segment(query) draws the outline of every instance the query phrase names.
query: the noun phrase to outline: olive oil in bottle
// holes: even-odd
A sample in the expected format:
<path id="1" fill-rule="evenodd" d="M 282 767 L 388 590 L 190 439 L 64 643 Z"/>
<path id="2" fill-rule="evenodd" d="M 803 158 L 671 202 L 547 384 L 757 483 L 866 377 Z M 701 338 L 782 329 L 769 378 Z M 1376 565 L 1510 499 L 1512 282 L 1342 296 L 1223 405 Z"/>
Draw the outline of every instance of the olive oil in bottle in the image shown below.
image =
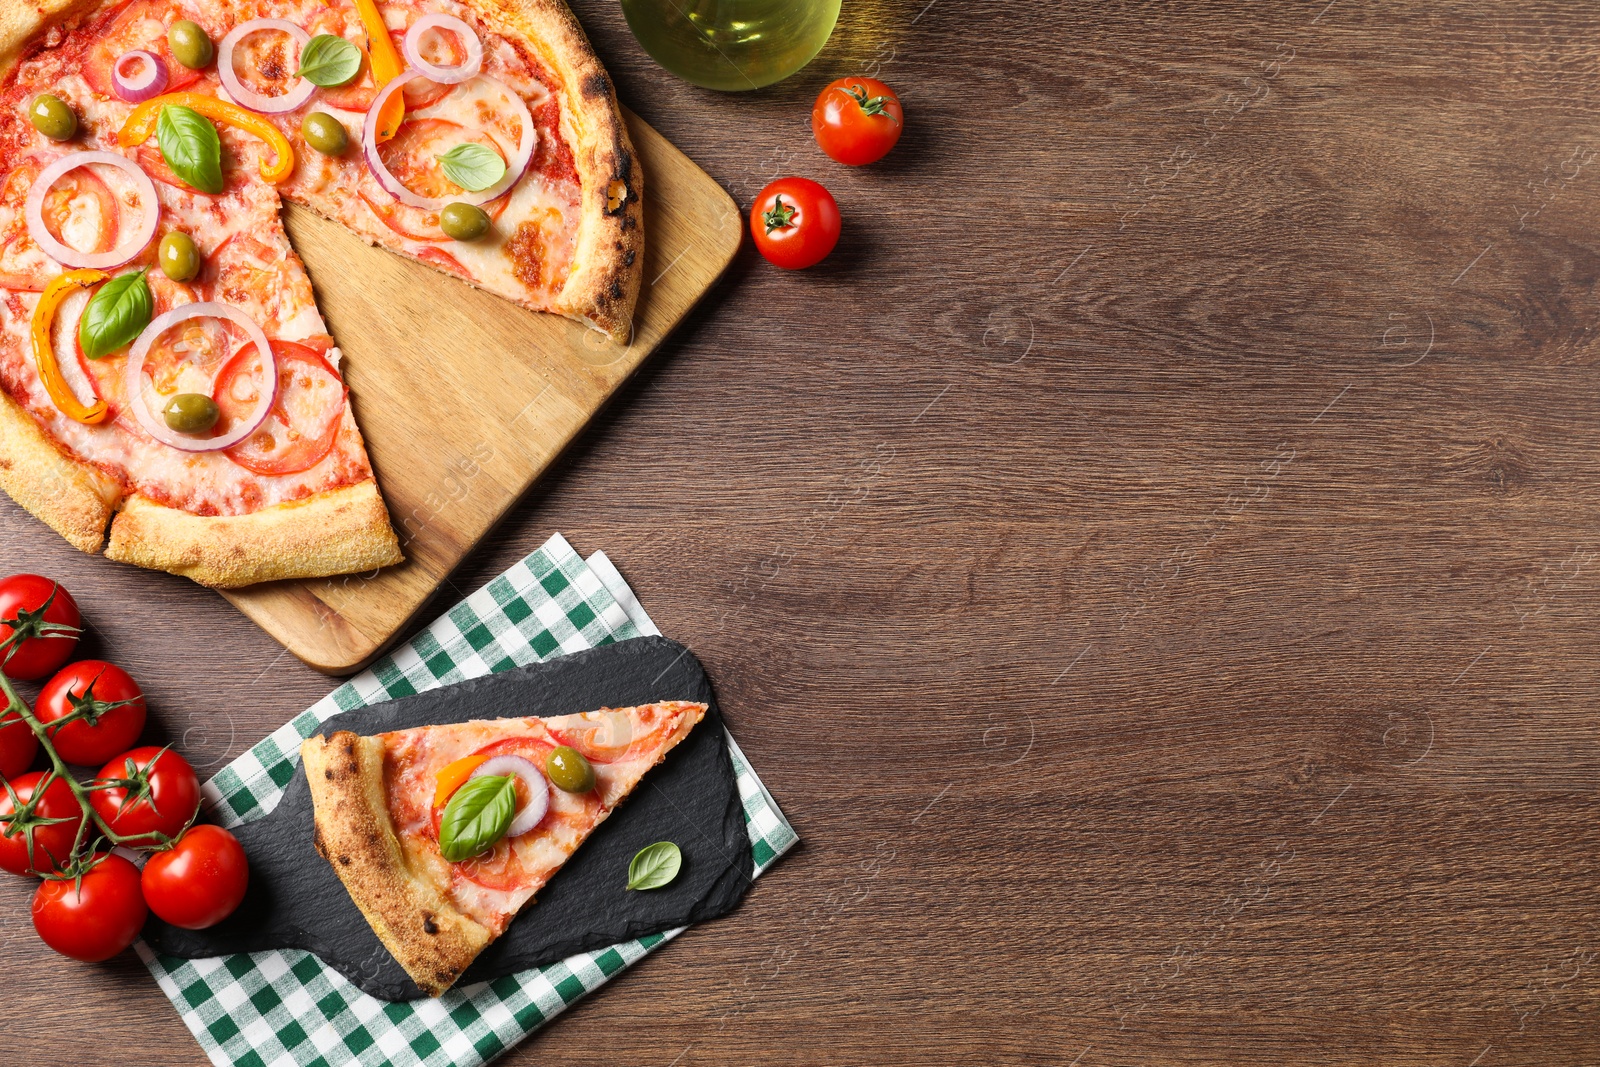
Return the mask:
<path id="1" fill-rule="evenodd" d="M 692 83 L 709 88 L 732 91 L 756 89 L 778 82 L 800 70 L 819 52 L 831 34 L 840 11 L 841 0 L 621 0 L 629 26 L 647 52 L 666 69 Z"/>

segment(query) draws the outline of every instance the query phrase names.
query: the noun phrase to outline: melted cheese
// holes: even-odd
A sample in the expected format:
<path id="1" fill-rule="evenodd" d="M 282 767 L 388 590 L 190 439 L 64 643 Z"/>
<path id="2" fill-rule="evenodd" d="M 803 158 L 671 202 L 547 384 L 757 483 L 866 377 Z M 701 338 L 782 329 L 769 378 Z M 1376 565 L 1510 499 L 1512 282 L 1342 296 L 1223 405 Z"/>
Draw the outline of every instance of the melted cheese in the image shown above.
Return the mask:
<path id="1" fill-rule="evenodd" d="M 686 735 L 704 706 L 675 702 L 549 718 L 487 720 L 398 731 L 381 735 L 386 747 L 385 774 L 389 813 L 411 869 L 428 873 L 459 909 L 498 934 L 674 743 Z M 465 863 L 449 864 L 439 852 L 433 804 L 439 770 L 492 744 L 519 749 L 543 770 L 544 755 L 558 744 L 574 744 L 589 754 L 597 782 L 593 792 L 576 796 L 549 784 L 549 810 L 537 827 L 516 839 L 500 841 L 490 853 Z"/>
<path id="2" fill-rule="evenodd" d="M 158 312 L 193 300 L 216 299 L 239 308 L 278 341 L 314 338 L 327 334 L 302 265 L 290 246 L 279 219 L 280 195 L 305 204 L 369 240 L 453 272 L 527 307 L 548 308 L 570 272 L 578 222 L 579 187 L 560 128 L 562 97 L 553 77 L 508 42 L 482 30 L 471 10 L 457 3 L 384 4 L 386 17 L 397 33 L 423 10 L 449 12 L 477 27 L 486 47 L 483 74 L 513 88 L 533 109 L 538 141 L 528 173 L 499 204 L 486 205 L 496 220 L 489 235 L 470 243 L 447 240 L 438 228 L 437 214 L 397 205 L 371 178 L 359 149 L 363 92 L 371 93 L 370 72 L 350 87 L 317 93 L 298 111 L 270 117 L 295 144 L 298 168 L 278 189 L 261 182 L 256 168 L 265 148 L 253 136 L 220 125 L 227 189 L 210 198 L 172 183 L 154 142 L 122 152 L 155 177 L 162 215 L 157 233 L 179 228 L 193 236 L 208 265 L 190 286 L 172 283 L 151 270 Z M 0 169 L 17 179 L 0 185 L 0 290 L 0 351 L 0 384 L 65 450 L 116 477 L 126 489 L 202 515 L 242 514 L 370 477 L 370 466 L 347 404 L 334 450 L 306 472 L 272 477 L 252 473 L 220 453 L 186 453 L 154 441 L 137 426 L 117 379 L 126 356 L 108 356 L 89 378 L 80 366 L 69 334 L 87 297 L 71 300 L 58 314 L 55 345 L 62 372 L 80 399 L 91 400 L 98 386 L 117 416 L 99 426 L 78 425 L 57 411 L 39 381 L 28 335 L 36 294 L 61 269 L 28 236 L 22 210 L 31 180 L 22 164 L 44 165 L 64 151 L 33 130 L 24 110 L 35 94 L 48 90 L 71 102 L 84 129 L 74 146 L 112 150 L 131 105 L 96 92 L 82 72 L 100 32 L 114 32 L 116 53 L 140 46 L 163 52 L 166 26 L 185 16 L 216 28 L 216 4 L 203 13 L 177 0 L 138 0 L 111 23 L 83 28 L 17 67 L 0 94 Z M 233 24 L 251 17 L 284 17 L 314 32 L 335 32 L 361 42 L 364 32 L 353 8 L 300 0 L 233 5 Z M 353 148 L 337 160 L 308 148 L 299 129 L 309 110 L 329 111 L 347 124 Z M 102 231 L 101 200 L 83 191 L 72 198 L 59 236 L 72 247 L 88 248 Z M 482 110 L 470 82 L 417 113 L 474 129 Z M 96 167 L 119 202 L 124 235 L 141 209 L 129 183 L 111 168 Z M 187 90 L 218 93 L 217 75 L 210 70 Z M 494 140 L 509 157 L 517 130 L 500 128 Z M 209 393 L 209 384 L 190 371 L 182 389 Z M 154 266 L 155 241 L 132 266 Z"/>

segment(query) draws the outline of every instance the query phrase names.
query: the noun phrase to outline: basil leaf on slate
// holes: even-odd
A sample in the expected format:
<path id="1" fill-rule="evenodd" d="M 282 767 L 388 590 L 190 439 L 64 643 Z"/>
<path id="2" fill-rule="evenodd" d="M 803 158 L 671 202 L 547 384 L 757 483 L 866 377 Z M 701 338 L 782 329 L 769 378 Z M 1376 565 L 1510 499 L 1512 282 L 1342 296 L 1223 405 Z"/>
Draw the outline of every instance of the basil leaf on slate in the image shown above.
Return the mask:
<path id="1" fill-rule="evenodd" d="M 633 858 L 629 867 L 627 889 L 632 890 L 645 890 L 658 888 L 668 885 L 677 877 L 682 865 L 682 855 L 678 845 L 668 841 L 662 841 L 650 845 L 639 851 Z"/>
<path id="2" fill-rule="evenodd" d="M 446 177 L 465 190 L 479 192 L 490 188 L 502 179 L 507 170 L 505 162 L 497 152 L 477 142 L 463 142 L 439 157 Z"/>
<path id="3" fill-rule="evenodd" d="M 145 279 L 146 269 L 119 275 L 105 282 L 89 301 L 80 319 L 79 340 L 85 355 L 91 359 L 99 359 L 133 342 L 150 323 L 154 310 L 153 296 Z"/>
<path id="4" fill-rule="evenodd" d="M 321 34 L 312 38 L 300 52 L 299 69 L 295 74 L 320 87 L 335 87 L 345 85 L 354 79 L 360 72 L 362 57 L 356 46 L 343 37 L 331 34 Z"/>
<path id="5" fill-rule="evenodd" d="M 459 862 L 488 850 L 504 836 L 514 817 L 516 809 L 515 777 L 509 775 L 497 776 L 490 775 L 470 780 L 460 787 L 449 801 L 441 818 L 439 840 L 441 852 L 448 862 Z"/>
<path id="6" fill-rule="evenodd" d="M 222 193 L 224 186 L 221 170 L 221 149 L 219 136 L 213 124 L 196 110 L 180 105 L 167 105 L 161 110 L 157 133 L 159 146 L 164 160 L 177 176 L 195 189 L 212 194 Z"/>

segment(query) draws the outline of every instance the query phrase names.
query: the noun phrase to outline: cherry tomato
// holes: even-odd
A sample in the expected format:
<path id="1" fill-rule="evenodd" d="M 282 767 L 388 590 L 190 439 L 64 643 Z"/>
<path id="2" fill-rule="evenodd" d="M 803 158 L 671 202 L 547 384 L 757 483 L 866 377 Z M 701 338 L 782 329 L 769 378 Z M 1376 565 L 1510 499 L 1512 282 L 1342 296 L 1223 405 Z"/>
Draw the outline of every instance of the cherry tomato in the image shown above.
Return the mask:
<path id="1" fill-rule="evenodd" d="M 81 627 L 81 617 L 76 603 L 63 586 L 37 575 L 19 574 L 0 580 L 0 641 L 8 638 L 20 627 L 26 635 L 19 645 L 6 650 L 11 654 L 4 664 L 4 672 L 11 678 L 30 681 L 43 678 L 59 668 L 71 655 L 77 643 L 78 634 L 60 631 L 51 632 L 51 627 Z"/>
<path id="2" fill-rule="evenodd" d="M 46 880 L 37 890 L 32 905 L 33 924 L 43 941 L 60 954 L 90 963 L 110 958 L 130 945 L 138 936 L 148 912 L 141 891 L 139 870 L 123 856 L 104 853 L 95 866 L 79 879 Z"/>
<path id="3" fill-rule="evenodd" d="M 111 663 L 98 660 L 84 660 L 68 665 L 48 681 L 40 692 L 34 711 L 61 758 L 69 763 L 92 766 L 101 764 L 134 745 L 146 721 L 146 706 L 141 688 L 126 672 Z M 51 725 L 76 712 L 82 712 L 70 722 L 57 726 Z"/>
<path id="4" fill-rule="evenodd" d="M 203 929 L 219 923 L 236 909 L 244 897 L 248 884 L 248 863 L 243 849 L 236 838 L 225 829 L 200 823 L 187 830 L 171 850 L 154 854 L 142 870 L 143 896 L 156 915 L 170 924 L 187 929 Z"/>
<path id="5" fill-rule="evenodd" d="M 785 269 L 802 269 L 818 263 L 834 249 L 840 233 L 841 220 L 837 205 L 831 194 L 819 183 L 801 177 L 785 177 L 768 184 L 757 196 L 751 210 L 751 229 L 756 246 L 763 256 L 776 265 Z"/>
<path id="6" fill-rule="evenodd" d="M 148 837 L 152 845 L 159 843 L 158 834 L 175 839 L 191 821 L 199 807 L 200 793 L 197 776 L 188 762 L 174 751 L 145 745 L 127 752 L 109 761 L 100 771 L 89 797 L 91 806 L 112 831 L 123 837 Z"/>
<path id="7" fill-rule="evenodd" d="M 26 771 L 32 763 L 37 753 L 38 745 L 37 739 L 28 726 L 19 715 L 13 714 L 8 717 L 0 718 L 0 778 L 14 779 Z"/>
<path id="8" fill-rule="evenodd" d="M 817 98 L 812 111 L 812 127 L 818 143 L 827 155 L 838 162 L 857 166 L 876 162 L 889 152 L 900 138 L 904 125 L 903 109 L 894 91 L 884 83 L 872 78 L 859 77 L 839 79 L 829 84 Z"/>
<path id="9" fill-rule="evenodd" d="M 0 787 L 0 868 L 18 874 L 31 874 L 27 837 L 31 826 L 33 846 L 32 868 L 42 872 L 55 872 L 69 857 L 85 812 L 65 781 L 57 776 L 44 790 L 42 798 L 33 808 L 31 821 L 16 814 L 18 807 L 10 793 Z M 49 772 L 40 771 L 20 775 L 9 782 L 17 800 L 25 806 Z"/>

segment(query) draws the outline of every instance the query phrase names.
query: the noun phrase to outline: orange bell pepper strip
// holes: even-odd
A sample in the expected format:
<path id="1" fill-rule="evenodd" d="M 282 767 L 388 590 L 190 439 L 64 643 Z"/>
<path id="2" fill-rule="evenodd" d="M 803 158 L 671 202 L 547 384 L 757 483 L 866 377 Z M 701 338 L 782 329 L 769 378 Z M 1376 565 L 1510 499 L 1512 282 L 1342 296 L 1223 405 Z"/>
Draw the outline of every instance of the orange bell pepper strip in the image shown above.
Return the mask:
<path id="1" fill-rule="evenodd" d="M 398 52 L 375 0 L 353 0 L 368 37 L 368 52 L 375 85 L 379 89 L 406 70 L 407 65 Z M 405 114 L 405 104 L 402 92 L 397 92 L 389 98 L 379 115 L 375 138 L 380 143 L 390 140 L 397 133 Z"/>
<path id="2" fill-rule="evenodd" d="M 52 401 L 63 414 L 77 422 L 89 425 L 99 424 L 107 418 L 108 408 L 102 399 L 87 407 L 79 401 L 62 376 L 51 340 L 51 333 L 56 311 L 67 296 L 78 289 L 87 288 L 105 280 L 108 276 L 105 272 L 91 269 L 78 269 L 66 272 L 53 279 L 42 292 L 32 318 L 32 339 L 35 364 L 41 381 Z"/>
<path id="3" fill-rule="evenodd" d="M 292 144 L 284 134 L 267 119 L 231 103 L 200 92 L 185 91 L 161 95 L 145 101 L 133 109 L 118 135 L 118 144 L 122 147 L 131 147 L 144 143 L 155 133 L 161 110 L 170 104 L 188 107 L 212 120 L 254 135 L 266 143 L 275 154 L 275 159 L 270 165 L 264 157 L 259 164 L 261 178 L 276 185 L 288 178 L 295 166 L 295 157 Z"/>
<path id="4" fill-rule="evenodd" d="M 443 807 L 454 793 L 468 780 L 473 772 L 491 757 L 479 754 L 461 758 L 449 764 L 440 770 L 436 776 L 436 792 L 434 800 L 434 808 Z"/>

